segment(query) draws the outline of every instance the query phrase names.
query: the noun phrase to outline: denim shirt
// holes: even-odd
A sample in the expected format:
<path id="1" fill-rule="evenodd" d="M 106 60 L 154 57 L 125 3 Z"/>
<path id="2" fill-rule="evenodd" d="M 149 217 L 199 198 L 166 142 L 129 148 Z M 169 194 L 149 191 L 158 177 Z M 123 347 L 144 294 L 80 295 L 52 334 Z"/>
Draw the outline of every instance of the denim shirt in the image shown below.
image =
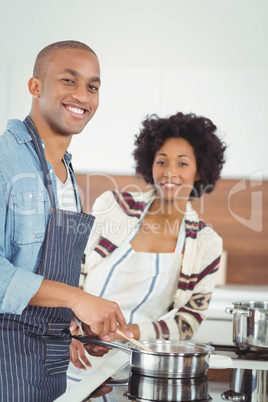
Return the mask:
<path id="1" fill-rule="evenodd" d="M 19 120 L 9 120 L 5 131 L 0 137 L 0 279 L 0 313 L 21 314 L 24 309 L 38 290 L 44 278 L 35 273 L 40 262 L 47 224 L 50 216 L 50 199 L 44 184 L 42 168 L 38 157 L 33 146 L 32 140 L 23 122 Z M 52 184 L 57 208 L 59 208 L 57 194 L 56 176 L 52 167 L 48 161 L 48 166 L 51 176 Z M 78 211 L 82 210 L 78 190 L 73 171 L 69 168 L 71 174 L 78 202 Z M 71 161 L 71 155 L 66 152 L 64 159 L 68 168 Z"/>

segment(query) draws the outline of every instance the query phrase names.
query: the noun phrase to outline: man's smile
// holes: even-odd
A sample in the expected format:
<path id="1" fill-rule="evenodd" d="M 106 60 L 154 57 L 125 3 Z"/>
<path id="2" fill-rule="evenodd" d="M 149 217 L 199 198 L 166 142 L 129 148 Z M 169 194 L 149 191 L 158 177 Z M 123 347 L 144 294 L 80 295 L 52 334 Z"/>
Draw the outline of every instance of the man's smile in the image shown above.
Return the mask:
<path id="1" fill-rule="evenodd" d="M 87 113 L 89 112 L 86 109 L 75 106 L 67 105 L 65 103 L 64 107 L 74 115 L 77 117 L 82 117 Z"/>

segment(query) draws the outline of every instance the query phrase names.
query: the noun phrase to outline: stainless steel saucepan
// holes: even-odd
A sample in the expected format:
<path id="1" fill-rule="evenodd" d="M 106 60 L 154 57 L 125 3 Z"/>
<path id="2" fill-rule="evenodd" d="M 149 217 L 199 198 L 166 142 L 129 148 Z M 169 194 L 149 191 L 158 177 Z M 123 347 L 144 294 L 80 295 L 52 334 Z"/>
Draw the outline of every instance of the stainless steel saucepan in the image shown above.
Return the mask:
<path id="1" fill-rule="evenodd" d="M 125 344 L 121 342 L 104 342 L 100 340 L 85 336 L 72 336 L 85 344 L 93 344 L 102 345 L 111 348 L 117 348 L 129 353 L 129 362 L 132 372 L 147 376 L 163 378 L 192 378 L 204 376 L 209 368 L 209 362 L 210 354 L 214 351 L 213 347 L 205 344 L 182 341 L 169 341 L 161 340 L 143 341 L 141 342 L 153 351 L 149 352 L 141 349 L 129 342 Z"/>
<path id="2" fill-rule="evenodd" d="M 263 350 L 264 348 L 268 348 L 268 301 L 242 301 L 233 303 L 234 307 L 225 309 L 226 313 L 233 314 L 233 342 L 241 349 Z"/>

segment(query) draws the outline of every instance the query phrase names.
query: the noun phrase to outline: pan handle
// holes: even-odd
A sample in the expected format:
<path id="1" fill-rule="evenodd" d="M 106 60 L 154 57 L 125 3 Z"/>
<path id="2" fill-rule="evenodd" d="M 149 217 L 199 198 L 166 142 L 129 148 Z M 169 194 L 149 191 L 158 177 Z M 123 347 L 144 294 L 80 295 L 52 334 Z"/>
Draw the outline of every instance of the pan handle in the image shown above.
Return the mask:
<path id="1" fill-rule="evenodd" d="M 241 310 L 228 307 L 225 310 L 226 313 L 230 314 L 239 315 L 247 317 L 250 317 L 252 315 L 251 311 L 247 310 L 248 311 L 244 310 Z"/>
<path id="2" fill-rule="evenodd" d="M 128 386 L 129 380 L 129 378 L 127 378 L 119 380 L 115 380 L 112 378 L 111 380 L 106 383 L 105 384 L 105 385 L 110 386 Z"/>
<path id="3" fill-rule="evenodd" d="M 119 343 L 113 342 L 105 342 L 99 339 L 92 338 L 88 336 L 78 335 L 72 335 L 71 337 L 79 341 L 84 344 L 91 344 L 103 346 L 110 348 L 116 348 L 124 351 L 128 353 L 132 350 L 131 349 L 124 345 Z"/>

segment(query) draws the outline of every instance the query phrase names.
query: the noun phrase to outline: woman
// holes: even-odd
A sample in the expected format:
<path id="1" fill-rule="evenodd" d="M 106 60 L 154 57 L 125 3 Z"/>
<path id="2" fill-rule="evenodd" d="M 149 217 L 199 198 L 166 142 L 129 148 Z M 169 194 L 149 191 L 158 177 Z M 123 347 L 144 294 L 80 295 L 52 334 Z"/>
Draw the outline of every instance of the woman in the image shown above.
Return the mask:
<path id="1" fill-rule="evenodd" d="M 201 197 L 203 193 L 211 193 L 219 177 L 224 161 L 225 146 L 216 135 L 216 127 L 209 119 L 191 114 L 178 113 L 168 118 L 160 118 L 154 115 L 145 120 L 140 133 L 136 138 L 134 156 L 136 163 L 136 171 L 153 189 L 147 192 L 131 193 L 112 191 L 105 192 L 95 201 L 92 212 L 96 219 L 93 230 L 86 247 L 85 278 L 83 289 L 92 294 L 116 301 L 119 305 L 136 339 L 153 339 L 158 338 L 184 340 L 192 337 L 197 331 L 206 314 L 212 292 L 214 288 L 222 250 L 222 240 L 211 227 L 206 225 L 192 208 L 189 200 Z M 74 364 L 81 366 L 77 358 L 77 351 L 74 347 L 71 354 Z M 82 352 L 80 347 L 80 356 L 87 365 L 86 358 L 81 356 Z"/>

